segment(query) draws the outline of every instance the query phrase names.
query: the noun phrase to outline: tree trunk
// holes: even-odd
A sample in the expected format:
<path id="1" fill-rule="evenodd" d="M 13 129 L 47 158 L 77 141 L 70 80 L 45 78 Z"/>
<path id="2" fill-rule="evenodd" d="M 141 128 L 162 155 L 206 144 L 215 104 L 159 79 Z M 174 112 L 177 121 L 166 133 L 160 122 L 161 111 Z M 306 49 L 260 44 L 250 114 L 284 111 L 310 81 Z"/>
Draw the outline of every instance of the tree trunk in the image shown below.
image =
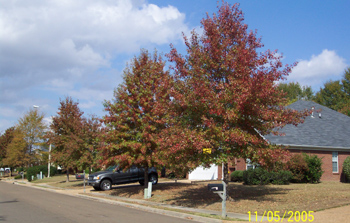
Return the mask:
<path id="1" fill-rule="evenodd" d="M 230 180 L 230 176 L 228 172 L 228 163 L 224 163 L 224 172 L 223 170 L 224 174 L 223 180 L 228 186 L 228 184 Z"/>
<path id="2" fill-rule="evenodd" d="M 148 188 L 148 180 L 149 182 L 148 175 L 148 167 L 145 167 L 144 170 L 144 188 Z"/>
<path id="3" fill-rule="evenodd" d="M 69 168 L 67 168 L 67 173 L 66 171 L 67 178 L 66 182 L 69 182 Z"/>

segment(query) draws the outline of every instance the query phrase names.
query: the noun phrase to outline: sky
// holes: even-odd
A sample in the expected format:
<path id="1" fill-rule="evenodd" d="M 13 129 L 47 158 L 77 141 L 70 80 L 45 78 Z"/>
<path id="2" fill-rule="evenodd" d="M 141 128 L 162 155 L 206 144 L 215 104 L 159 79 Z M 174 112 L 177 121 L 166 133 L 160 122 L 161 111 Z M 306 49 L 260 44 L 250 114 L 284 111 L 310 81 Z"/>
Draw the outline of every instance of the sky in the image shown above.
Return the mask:
<path id="1" fill-rule="evenodd" d="M 35 105 L 44 113 L 47 122 L 57 113 L 60 101 L 69 96 L 79 103 L 79 108 L 87 115 L 94 114 L 100 117 L 106 114 L 103 110 L 103 101 L 113 99 L 113 91 L 122 81 L 122 76 L 127 62 L 139 54 L 141 48 L 151 51 L 155 49 L 164 54 L 169 53 L 171 43 L 184 55 L 185 49 L 182 34 L 187 35 L 193 30 L 201 32 L 201 19 L 206 17 L 207 12 L 210 16 L 217 11 L 217 0 L 46 0 L 0 0 L 0 133 L 4 133 L 6 129 L 17 124 L 19 119 Z M 287 79 L 287 82 L 298 82 L 304 86 L 311 86 L 315 93 L 329 80 L 340 80 L 346 68 L 350 66 L 350 1 L 344 0 L 335 1 L 297 0 L 291 1 L 269 0 L 244 0 L 240 1 L 227 1 L 231 4 L 239 3 L 249 30 L 257 30 L 257 36 L 262 38 L 263 50 L 276 50 L 283 55 L 282 64 L 291 64 L 299 62 Z"/>

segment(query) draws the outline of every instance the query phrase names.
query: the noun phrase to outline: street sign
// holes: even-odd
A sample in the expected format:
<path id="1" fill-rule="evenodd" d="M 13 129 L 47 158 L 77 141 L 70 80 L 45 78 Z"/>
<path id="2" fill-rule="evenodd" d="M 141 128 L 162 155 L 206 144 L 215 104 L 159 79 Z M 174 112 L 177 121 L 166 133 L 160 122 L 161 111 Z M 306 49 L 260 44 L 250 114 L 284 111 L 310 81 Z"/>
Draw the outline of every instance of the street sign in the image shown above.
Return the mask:
<path id="1" fill-rule="evenodd" d="M 212 150 L 211 148 L 203 148 L 203 154 L 211 154 Z"/>

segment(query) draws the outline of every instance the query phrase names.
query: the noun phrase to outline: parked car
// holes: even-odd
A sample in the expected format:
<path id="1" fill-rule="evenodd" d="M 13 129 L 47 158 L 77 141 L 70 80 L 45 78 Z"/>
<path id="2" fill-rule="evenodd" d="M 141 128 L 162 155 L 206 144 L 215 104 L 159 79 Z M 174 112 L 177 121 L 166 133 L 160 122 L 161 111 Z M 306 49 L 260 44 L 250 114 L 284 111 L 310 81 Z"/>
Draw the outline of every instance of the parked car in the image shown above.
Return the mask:
<path id="1" fill-rule="evenodd" d="M 88 183 L 96 190 L 110 190 L 113 185 L 120 184 L 124 184 L 138 182 L 142 185 L 144 185 L 144 170 L 133 165 L 130 169 L 124 170 L 121 169 L 117 166 L 113 166 L 108 168 L 104 171 L 100 171 L 95 173 L 90 174 L 88 178 Z M 153 185 L 157 184 L 158 180 L 158 176 L 157 172 L 155 168 L 150 168 L 148 172 L 148 178 L 150 183 L 151 181 Z"/>

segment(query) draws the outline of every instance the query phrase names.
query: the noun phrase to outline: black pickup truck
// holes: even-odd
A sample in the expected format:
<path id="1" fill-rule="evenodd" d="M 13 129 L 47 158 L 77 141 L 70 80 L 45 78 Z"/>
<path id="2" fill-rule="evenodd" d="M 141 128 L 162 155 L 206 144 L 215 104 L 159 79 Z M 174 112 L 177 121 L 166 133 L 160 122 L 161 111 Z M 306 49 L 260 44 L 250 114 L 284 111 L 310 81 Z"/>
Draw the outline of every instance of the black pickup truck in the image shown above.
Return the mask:
<path id="1" fill-rule="evenodd" d="M 94 173 L 90 174 L 88 178 L 88 183 L 96 190 L 111 190 L 112 185 L 119 184 L 124 184 L 138 182 L 142 185 L 144 185 L 144 170 L 135 166 L 131 167 L 131 168 L 126 170 L 122 170 L 116 166 L 108 167 L 105 171 L 101 171 Z M 149 173 L 148 177 L 150 183 L 151 181 L 153 185 L 158 183 L 158 176 L 157 172 L 155 168 L 150 168 L 148 172 Z"/>

